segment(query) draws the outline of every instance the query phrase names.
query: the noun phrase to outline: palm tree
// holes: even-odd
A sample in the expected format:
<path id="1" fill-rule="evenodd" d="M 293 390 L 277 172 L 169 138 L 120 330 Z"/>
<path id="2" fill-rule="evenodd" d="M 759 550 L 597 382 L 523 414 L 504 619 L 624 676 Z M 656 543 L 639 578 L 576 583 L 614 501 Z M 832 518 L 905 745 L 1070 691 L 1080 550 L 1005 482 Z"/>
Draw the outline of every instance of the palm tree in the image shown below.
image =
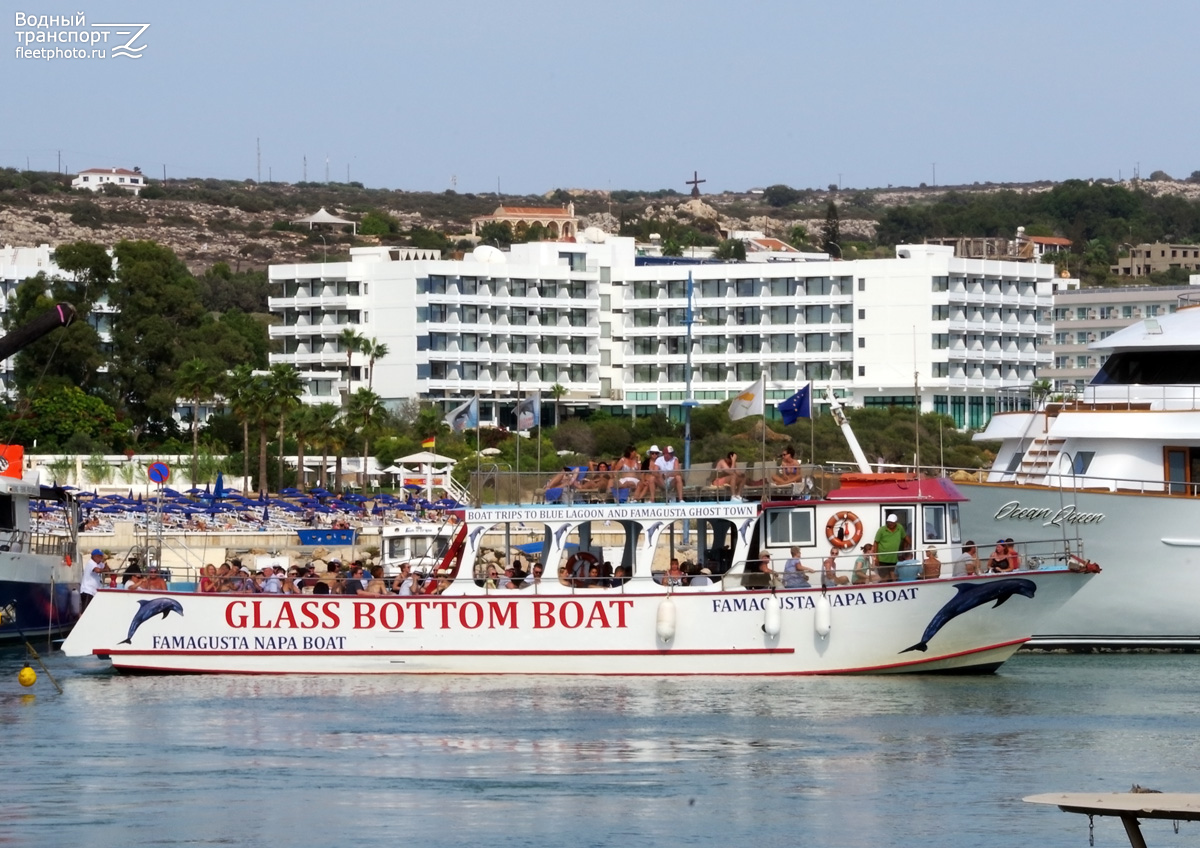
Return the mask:
<path id="1" fill-rule="evenodd" d="M 365 492 L 367 484 L 367 462 L 369 454 L 369 442 L 372 435 L 378 430 L 385 419 L 387 412 L 380 397 L 369 389 L 359 389 L 351 398 L 347 413 L 350 425 L 361 438 L 363 446 L 363 460 L 360 484 Z"/>
<path id="2" fill-rule="evenodd" d="M 318 434 L 315 421 L 315 407 L 303 404 L 291 410 L 287 418 L 287 424 L 296 441 L 297 447 L 297 477 L 296 488 L 302 492 L 305 487 L 305 461 L 308 444 L 315 442 L 315 438 Z"/>
<path id="3" fill-rule="evenodd" d="M 267 381 L 271 406 L 279 414 L 279 430 L 277 482 L 276 492 L 283 488 L 283 476 L 284 426 L 288 414 L 300 404 L 300 398 L 304 388 L 304 383 L 297 369 L 292 364 L 280 363 L 271 367 Z"/>
<path id="4" fill-rule="evenodd" d="M 327 481 L 327 471 L 329 452 L 332 446 L 332 435 L 336 427 L 336 420 L 341 411 L 338 406 L 332 403 L 324 402 L 310 409 L 313 419 L 313 426 L 317 441 L 323 452 L 319 476 L 319 486 L 325 489 Z"/>
<path id="5" fill-rule="evenodd" d="M 365 339 L 354 327 L 345 327 L 339 337 L 339 342 L 347 357 L 347 370 L 346 401 L 348 404 L 351 391 L 352 355 L 360 350 Z"/>
<path id="6" fill-rule="evenodd" d="M 178 396 L 187 397 L 192 403 L 191 427 L 193 450 L 190 478 L 194 487 L 198 483 L 198 428 L 199 408 L 202 401 L 211 399 L 216 394 L 218 375 L 212 364 L 197 357 L 183 363 L 176 373 L 175 392 Z"/>
<path id="7" fill-rule="evenodd" d="M 555 427 L 559 427 L 559 401 L 567 392 L 566 388 L 557 383 L 552 386 L 550 392 L 554 400 L 555 416 Z"/>
<path id="8" fill-rule="evenodd" d="M 257 378 L 252 367 L 246 363 L 238 366 L 229 374 L 227 382 L 230 394 L 230 405 L 236 417 L 240 419 L 243 425 L 243 473 L 242 492 L 249 490 L 249 428 L 255 402 L 254 389 Z"/>
<path id="9" fill-rule="evenodd" d="M 389 351 L 387 343 L 382 343 L 376 338 L 364 339 L 360 342 L 360 350 L 368 359 L 368 389 L 373 389 L 373 376 L 375 361 L 388 357 Z"/>

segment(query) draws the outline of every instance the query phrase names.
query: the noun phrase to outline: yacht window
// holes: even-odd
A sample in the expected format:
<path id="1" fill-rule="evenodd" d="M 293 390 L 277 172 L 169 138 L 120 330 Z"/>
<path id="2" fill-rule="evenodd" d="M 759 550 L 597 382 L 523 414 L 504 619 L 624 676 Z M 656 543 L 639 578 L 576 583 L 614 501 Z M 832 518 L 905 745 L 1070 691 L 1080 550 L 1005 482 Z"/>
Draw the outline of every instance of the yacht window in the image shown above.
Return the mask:
<path id="1" fill-rule="evenodd" d="M 814 525 L 813 510 L 808 508 L 769 510 L 767 514 L 767 544 L 771 546 L 810 545 L 814 544 Z"/>
<path id="2" fill-rule="evenodd" d="M 1073 461 L 1072 469 L 1075 474 L 1086 474 L 1095 455 L 1095 451 L 1077 451 Z"/>
<path id="3" fill-rule="evenodd" d="M 945 505 L 938 505 L 926 505 L 922 507 L 925 536 L 925 542 L 946 542 L 945 519 Z"/>

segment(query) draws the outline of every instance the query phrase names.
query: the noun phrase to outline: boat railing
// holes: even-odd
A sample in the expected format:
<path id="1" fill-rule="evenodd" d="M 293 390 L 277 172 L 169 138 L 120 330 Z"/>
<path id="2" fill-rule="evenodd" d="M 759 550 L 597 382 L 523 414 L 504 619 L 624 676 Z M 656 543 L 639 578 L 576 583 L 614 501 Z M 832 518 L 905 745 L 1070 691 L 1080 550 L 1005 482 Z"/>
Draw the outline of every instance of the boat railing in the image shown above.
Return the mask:
<path id="1" fill-rule="evenodd" d="M 0 529 L 0 551 L 18 553 L 28 553 L 62 558 L 71 552 L 71 538 L 63 533 L 43 532 L 32 532 L 15 529 Z"/>

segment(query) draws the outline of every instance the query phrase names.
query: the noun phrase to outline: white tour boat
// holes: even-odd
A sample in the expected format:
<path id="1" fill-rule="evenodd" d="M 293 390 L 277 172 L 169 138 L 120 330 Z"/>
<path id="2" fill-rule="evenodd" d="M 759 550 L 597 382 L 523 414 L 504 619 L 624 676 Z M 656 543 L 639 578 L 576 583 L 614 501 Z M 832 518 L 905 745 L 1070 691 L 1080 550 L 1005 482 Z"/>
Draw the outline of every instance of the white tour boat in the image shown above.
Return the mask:
<path id="1" fill-rule="evenodd" d="M 952 579 L 948 561 L 961 545 L 960 494 L 948 480 L 893 480 L 842 489 L 821 500 L 763 503 L 706 502 L 492 507 L 462 510 L 450 548 L 428 579 L 437 594 L 333 595 L 214 594 L 101 590 L 62 647 L 69 656 L 99 656 L 124 671 L 235 673 L 468 673 L 659 675 L 780 675 L 901 672 L 987 672 L 996 669 L 1036 631 L 1040 622 L 1091 579 L 1061 552 L 1025 553 L 1034 570 Z M 859 550 L 894 512 L 918 549 L 935 547 L 946 564 L 940 578 L 878 583 L 849 583 Z M 784 567 L 796 545 L 813 587 L 797 588 L 799 574 Z M 527 578 L 494 577 L 519 553 L 530 566 Z M 836 551 L 829 588 L 821 588 L 822 561 Z M 673 557 L 690 563 L 687 576 L 671 566 Z"/>
<path id="2" fill-rule="evenodd" d="M 1101 551 L 1111 571 L 1101 585 L 1088 586 L 1044 622 L 1033 643 L 1047 647 L 1200 648 L 1200 404 L 1200 308 L 1184 303 L 1176 313 L 1142 320 L 1089 347 L 1111 352 L 1096 376 L 1077 399 L 1049 399 L 1032 411 L 997 413 L 977 439 L 1001 441 L 1001 448 L 983 482 L 960 482 L 973 508 L 964 519 L 965 531 L 979 541 L 1010 537 L 1081 540 L 1090 552 Z"/>

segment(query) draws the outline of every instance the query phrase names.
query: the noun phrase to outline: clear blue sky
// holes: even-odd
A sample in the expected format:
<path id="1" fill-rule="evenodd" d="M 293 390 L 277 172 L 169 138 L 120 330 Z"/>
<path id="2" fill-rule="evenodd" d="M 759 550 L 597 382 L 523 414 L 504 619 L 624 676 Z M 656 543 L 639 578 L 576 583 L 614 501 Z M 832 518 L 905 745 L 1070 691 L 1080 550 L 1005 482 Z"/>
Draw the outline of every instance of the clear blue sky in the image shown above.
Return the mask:
<path id="1" fill-rule="evenodd" d="M 255 178 L 257 139 L 261 139 L 262 179 L 299 181 L 307 154 L 309 180 L 334 180 L 354 179 L 372 187 L 443 191 L 456 175 L 459 192 L 539 193 L 558 188 L 683 189 L 694 168 L 707 180 L 704 191 L 738 190 L 777 183 L 800 187 L 876 187 L 934 181 L 939 184 L 1130 176 L 1135 167 L 1185 177 L 1200 167 L 1193 88 L 1200 75 L 1200 2 L 967 2 L 825 0 L 821 2 L 403 2 L 63 2 L 3 0 L 9 47 L 0 53 L 5 115 L 0 125 L 0 165 L 54 170 L 59 150 L 68 169 L 138 165 L 149 175 Z M 15 13 L 52 14 L 78 10 L 92 23 L 149 23 L 142 59 L 16 59 Z"/>

